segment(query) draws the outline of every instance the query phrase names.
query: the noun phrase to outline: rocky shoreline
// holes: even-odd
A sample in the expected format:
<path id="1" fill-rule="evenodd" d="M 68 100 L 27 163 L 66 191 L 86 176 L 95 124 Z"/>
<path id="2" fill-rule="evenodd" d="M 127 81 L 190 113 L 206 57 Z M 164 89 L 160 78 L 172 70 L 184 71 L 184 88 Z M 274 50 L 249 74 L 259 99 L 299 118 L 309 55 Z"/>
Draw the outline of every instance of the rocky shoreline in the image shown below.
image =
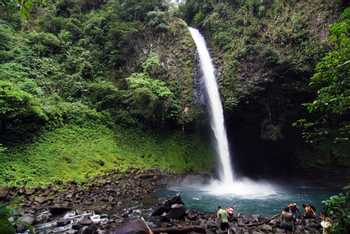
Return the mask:
<path id="1" fill-rule="evenodd" d="M 143 223 L 142 218 L 155 233 L 221 233 L 215 220 L 215 214 L 202 213 L 194 210 L 187 210 L 185 205 L 180 205 L 170 200 L 159 199 L 152 195 L 158 189 L 166 185 L 169 180 L 177 179 L 176 177 L 162 173 L 158 170 L 131 170 L 126 173 L 112 172 L 94 179 L 88 183 L 84 184 L 69 183 L 63 186 L 31 189 L 21 188 L 0 189 L 0 201 L 8 201 L 15 198 L 22 200 L 21 204 L 9 219 L 16 227 L 17 233 L 29 234 L 32 228 L 39 234 L 57 233 L 82 234 L 109 233 L 124 234 L 138 233 L 124 231 Z M 278 215 L 271 217 L 264 217 L 257 215 L 248 215 L 235 214 L 231 227 L 232 233 L 252 234 L 275 233 L 285 233 L 279 227 L 279 219 Z M 296 233 L 321 233 L 319 220 L 307 220 L 296 227 Z M 162 210 L 167 203 L 168 210 Z"/>

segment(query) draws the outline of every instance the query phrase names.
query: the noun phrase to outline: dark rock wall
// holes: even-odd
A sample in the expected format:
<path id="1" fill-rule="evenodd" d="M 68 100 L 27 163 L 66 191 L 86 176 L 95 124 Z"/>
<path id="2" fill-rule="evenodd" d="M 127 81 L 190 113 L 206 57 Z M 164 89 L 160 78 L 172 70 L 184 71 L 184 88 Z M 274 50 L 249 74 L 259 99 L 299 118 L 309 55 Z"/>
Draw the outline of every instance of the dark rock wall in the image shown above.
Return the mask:
<path id="1" fill-rule="evenodd" d="M 235 164 L 239 172 L 250 175 L 273 174 L 291 174 L 295 168 L 302 167 L 307 148 L 298 130 L 291 125 L 305 113 L 302 104 L 311 99 L 314 94 L 307 86 L 315 65 L 329 47 L 326 41 L 328 35 L 329 25 L 337 19 L 341 8 L 340 3 L 333 3 L 323 0 L 313 1 L 293 1 L 286 3 L 274 1 L 270 4 L 264 5 L 264 14 L 258 15 L 245 4 L 233 10 L 230 5 L 223 3 L 213 5 L 213 9 L 200 26 L 212 48 L 212 54 L 215 59 L 221 91 L 223 98 L 228 133 Z M 222 46 L 222 37 L 229 42 Z"/>

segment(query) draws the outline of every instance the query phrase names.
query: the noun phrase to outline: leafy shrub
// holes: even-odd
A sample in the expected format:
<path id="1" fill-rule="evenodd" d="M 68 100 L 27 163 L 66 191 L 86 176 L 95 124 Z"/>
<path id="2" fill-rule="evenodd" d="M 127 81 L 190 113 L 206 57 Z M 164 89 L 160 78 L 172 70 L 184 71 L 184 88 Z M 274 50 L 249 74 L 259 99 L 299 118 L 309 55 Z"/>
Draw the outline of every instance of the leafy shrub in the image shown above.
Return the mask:
<path id="1" fill-rule="evenodd" d="M 64 25 L 65 30 L 69 31 L 71 33 L 73 41 L 74 40 L 78 40 L 80 37 L 82 33 L 82 26 L 79 21 L 79 20 L 75 18 L 72 18 L 67 21 L 69 22 L 66 22 L 65 27 Z"/>
<path id="2" fill-rule="evenodd" d="M 336 195 L 331 197 L 327 200 L 323 202 L 325 206 L 325 210 L 327 215 L 331 217 L 333 220 L 333 224 L 332 229 L 333 233 L 338 234 L 349 233 L 350 231 L 350 191 L 347 191 L 347 192 Z"/>
<path id="3" fill-rule="evenodd" d="M 151 52 L 148 56 L 146 60 L 142 65 L 143 69 L 143 72 L 148 74 L 152 77 L 156 77 L 160 75 L 162 72 L 161 68 L 162 68 L 160 63 L 160 59 L 158 55 L 158 54 Z"/>
<path id="4" fill-rule="evenodd" d="M 107 0 L 79 0 L 79 4 L 81 8 L 81 9 L 83 12 L 88 11 L 95 9 L 97 9 L 101 7 Z"/>
<path id="5" fill-rule="evenodd" d="M 195 0 L 186 0 L 183 5 L 182 3 L 180 6 L 180 10 L 182 13 L 185 20 L 191 24 L 192 23 L 196 23 L 194 24 L 198 25 L 202 24 L 204 19 L 205 19 L 204 15 L 210 15 L 214 8 L 212 1 L 208 0 L 199 1 Z"/>
<path id="6" fill-rule="evenodd" d="M 8 50 L 10 48 L 10 44 L 13 38 L 13 33 L 14 33 L 12 29 L 7 25 L 0 22 L 0 50 Z"/>
<path id="7" fill-rule="evenodd" d="M 156 10 L 158 11 L 151 11 L 147 13 L 146 20 L 146 25 L 156 31 L 161 32 L 165 32 L 169 30 L 170 28 L 170 27 L 167 21 L 167 13 L 162 11 Z"/>
<path id="8" fill-rule="evenodd" d="M 153 79 L 150 78 L 147 74 L 141 73 L 134 73 L 127 79 L 129 84 L 130 89 L 146 88 L 148 89 L 158 97 L 161 98 L 166 98 L 171 97 L 174 95 L 173 94 L 168 87 L 167 87 L 165 82 L 159 80 Z"/>
<path id="9" fill-rule="evenodd" d="M 166 5 L 165 5 L 163 0 L 155 0 L 141 1 L 143 2 L 136 0 L 120 0 L 121 11 L 120 11 L 122 19 L 130 21 L 134 20 L 138 20 L 142 21 L 145 19 L 148 12 L 156 10 L 164 10 L 166 9 Z"/>
<path id="10" fill-rule="evenodd" d="M 172 118 L 172 113 L 177 107 L 174 101 L 174 96 L 173 94 L 163 81 L 152 79 L 145 73 L 134 73 L 127 79 L 129 87 L 129 90 L 132 90 L 131 95 L 131 104 L 132 108 L 137 110 L 132 112 L 137 114 L 138 116 L 142 116 L 145 120 L 156 121 L 157 119 L 163 120 Z"/>
<path id="11" fill-rule="evenodd" d="M 104 123 L 106 119 L 103 113 L 100 113 L 84 104 L 80 102 L 76 102 L 72 103 L 68 102 L 62 102 L 62 101 L 52 105 L 48 106 L 47 113 L 50 119 L 50 125 L 54 127 L 62 126 L 69 123 L 82 124 L 88 120 L 95 123 Z"/>
<path id="12" fill-rule="evenodd" d="M 90 84 L 87 88 L 88 92 L 86 97 L 88 101 L 97 107 L 95 108 L 99 111 L 114 109 L 114 108 L 119 109 L 125 108 L 124 104 L 123 106 L 123 102 L 127 97 L 127 92 L 122 90 L 117 89 L 112 83 L 108 82 L 97 82 L 99 83 L 94 83 Z"/>
<path id="13" fill-rule="evenodd" d="M 17 6 L 17 2 L 13 0 L 0 0 L 0 13 L 1 11 L 0 17 L 0 21 L 3 20 L 7 21 L 10 24 L 16 28 L 18 28 L 21 24 L 20 17 Z"/>
<path id="14" fill-rule="evenodd" d="M 47 117 L 44 112 L 40 104 L 37 99 L 30 94 L 22 90 L 18 87 L 12 83 L 7 81 L 0 81 L 0 126 L 3 133 L 9 132 L 15 134 L 21 135 L 20 133 L 25 134 L 23 133 L 34 131 L 41 127 Z"/>
<path id="15" fill-rule="evenodd" d="M 152 121 L 156 121 L 159 114 L 162 110 L 161 109 L 161 103 L 159 97 L 158 97 L 149 89 L 144 87 L 142 88 L 135 88 L 132 93 L 131 96 L 130 100 L 130 104 L 132 108 L 130 108 L 131 114 L 136 116 L 140 119 L 143 120 Z"/>
<path id="16" fill-rule="evenodd" d="M 73 15 L 74 14 L 78 14 L 80 13 L 80 9 L 79 5 L 78 5 L 76 0 L 60 0 L 57 5 L 56 8 L 56 15 L 65 17 L 69 17 Z"/>
<path id="17" fill-rule="evenodd" d="M 4 64 L 0 64 L 0 80 L 5 80 L 15 82 L 22 82 L 28 79 L 28 75 L 25 71 L 25 69 L 21 64 L 17 63 L 2 63 Z"/>
<path id="18" fill-rule="evenodd" d="M 60 50 L 62 45 L 60 40 L 54 34 L 41 32 L 41 33 L 32 32 L 30 35 L 30 42 L 34 49 L 39 55 L 44 56 L 48 56 L 52 54 L 58 53 Z"/>
<path id="19" fill-rule="evenodd" d="M 10 210 L 4 205 L 0 204 L 0 233 L 3 234 L 15 234 L 16 232 L 14 228 L 8 220 L 10 214 Z M 0 153 L 1 155 L 1 151 Z"/>
<path id="20" fill-rule="evenodd" d="M 59 17 L 55 16 L 49 14 L 49 15 L 44 16 L 41 21 L 42 26 L 43 30 L 50 33 L 54 33 L 56 34 L 60 32 L 64 27 L 66 22 L 66 19 L 62 17 L 58 16 Z"/>
<path id="21" fill-rule="evenodd" d="M 350 123 L 348 118 L 350 106 L 350 82 L 349 78 L 350 74 L 350 16 L 350 8 L 347 8 L 339 22 L 334 24 L 331 28 L 330 40 L 334 43 L 334 49 L 327 54 L 316 66 L 316 72 L 310 81 L 310 85 L 317 93 L 316 98 L 311 102 L 304 104 L 310 114 L 308 119 L 299 120 L 298 124 L 304 128 L 304 136 L 309 143 L 319 143 L 325 140 L 330 140 L 334 143 L 348 143 L 350 138 Z"/>

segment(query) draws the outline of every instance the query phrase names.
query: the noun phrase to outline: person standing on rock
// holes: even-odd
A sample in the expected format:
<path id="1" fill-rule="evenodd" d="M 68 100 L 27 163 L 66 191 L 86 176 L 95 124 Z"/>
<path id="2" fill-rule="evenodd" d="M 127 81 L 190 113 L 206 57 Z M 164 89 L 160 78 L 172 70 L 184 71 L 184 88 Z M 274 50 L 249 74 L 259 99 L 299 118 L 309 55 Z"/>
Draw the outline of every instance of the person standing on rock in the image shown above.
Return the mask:
<path id="1" fill-rule="evenodd" d="M 217 216 L 217 220 L 221 230 L 224 231 L 228 230 L 229 228 L 228 216 L 227 211 L 220 206 L 218 206 Z"/>
<path id="2" fill-rule="evenodd" d="M 294 224 L 297 224 L 301 216 L 300 210 L 298 208 L 296 203 L 292 203 L 288 205 L 289 212 L 291 212 L 293 217 Z"/>
<path id="3" fill-rule="evenodd" d="M 294 222 L 293 215 L 289 208 L 287 207 L 283 209 L 280 217 L 281 221 L 281 226 L 280 226 L 285 232 L 285 234 L 292 234 L 294 231 Z"/>

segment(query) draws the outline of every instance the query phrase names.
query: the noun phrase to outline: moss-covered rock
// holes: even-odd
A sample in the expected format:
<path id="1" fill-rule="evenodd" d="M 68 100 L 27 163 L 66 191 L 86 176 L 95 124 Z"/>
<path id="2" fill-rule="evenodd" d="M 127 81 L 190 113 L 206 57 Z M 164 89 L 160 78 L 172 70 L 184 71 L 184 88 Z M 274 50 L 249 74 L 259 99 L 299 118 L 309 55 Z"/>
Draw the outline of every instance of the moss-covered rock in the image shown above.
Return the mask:
<path id="1" fill-rule="evenodd" d="M 192 122 L 198 118 L 198 108 L 196 108 L 196 101 L 194 95 L 194 89 L 193 72 L 196 66 L 194 57 L 196 49 L 186 23 L 182 20 L 178 18 L 169 16 L 167 20 L 169 26 L 168 30 L 159 32 L 153 28 L 146 28 L 144 32 L 134 39 L 136 51 L 134 55 L 132 55 L 128 65 L 130 72 L 140 71 L 140 67 L 149 71 L 151 79 L 158 79 L 164 81 L 174 95 L 174 104 L 178 108 L 175 114 L 176 124 L 185 125 Z M 159 63 L 159 67 L 155 69 L 155 62 Z"/>

